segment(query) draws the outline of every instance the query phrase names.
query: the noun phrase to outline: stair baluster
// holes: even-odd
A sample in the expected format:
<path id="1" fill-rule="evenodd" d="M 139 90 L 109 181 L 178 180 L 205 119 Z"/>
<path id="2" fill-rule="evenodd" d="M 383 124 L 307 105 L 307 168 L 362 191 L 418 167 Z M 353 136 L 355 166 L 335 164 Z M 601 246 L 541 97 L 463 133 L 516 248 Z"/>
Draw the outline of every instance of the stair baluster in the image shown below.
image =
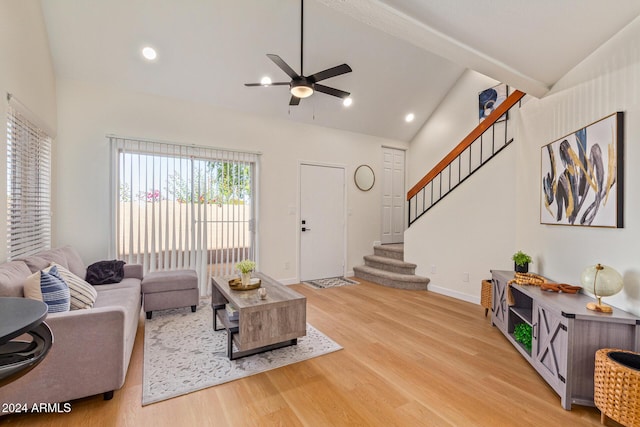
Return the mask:
<path id="1" fill-rule="evenodd" d="M 509 131 L 509 120 L 500 120 L 510 109 L 520 105 L 522 98 L 526 95 L 517 89 L 448 154 L 407 193 L 408 209 L 408 222 L 410 226 L 454 189 L 461 184 L 487 162 L 498 154 L 513 141 Z M 491 147 L 485 147 L 485 137 L 489 139 L 489 134 L 491 139 Z M 496 141 L 497 132 L 505 134 Z"/>

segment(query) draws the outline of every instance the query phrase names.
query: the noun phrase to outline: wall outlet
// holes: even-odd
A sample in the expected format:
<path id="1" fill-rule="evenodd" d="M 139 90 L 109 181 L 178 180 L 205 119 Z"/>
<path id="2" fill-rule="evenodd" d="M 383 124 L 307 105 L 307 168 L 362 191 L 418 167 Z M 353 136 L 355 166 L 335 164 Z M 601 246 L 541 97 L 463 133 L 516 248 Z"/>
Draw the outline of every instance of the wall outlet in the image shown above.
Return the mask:
<path id="1" fill-rule="evenodd" d="M 289 270 L 290 268 L 290 262 L 286 261 L 288 262 L 285 262 L 284 266 L 285 270 Z"/>
<path id="2" fill-rule="evenodd" d="M 435 274 L 437 273 L 437 269 L 435 265 L 432 265 L 431 268 L 431 274 Z"/>
<path id="3" fill-rule="evenodd" d="M 470 273 L 466 272 L 464 273 L 463 274 L 463 282 L 469 282 L 470 279 L 469 274 Z"/>

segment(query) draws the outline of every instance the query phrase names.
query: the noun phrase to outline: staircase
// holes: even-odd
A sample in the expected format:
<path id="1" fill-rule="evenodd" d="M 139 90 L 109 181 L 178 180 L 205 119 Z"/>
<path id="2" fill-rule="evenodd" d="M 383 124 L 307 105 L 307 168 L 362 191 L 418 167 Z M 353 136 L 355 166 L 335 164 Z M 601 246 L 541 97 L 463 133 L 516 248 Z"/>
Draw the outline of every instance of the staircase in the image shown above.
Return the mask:
<path id="1" fill-rule="evenodd" d="M 363 256 L 366 265 L 354 267 L 354 276 L 375 283 L 386 286 L 400 289 L 421 290 L 426 290 L 430 279 L 415 275 L 416 264 L 404 262 L 404 244 L 388 244 L 374 246 L 374 255 Z"/>
<path id="2" fill-rule="evenodd" d="M 522 91 L 515 90 L 484 120 L 474 129 L 450 152 L 416 184 L 407 192 L 408 210 L 408 223 L 409 227 L 423 215 L 485 164 L 513 142 L 512 130 L 506 115 L 510 109 L 518 106 L 525 95 Z"/>

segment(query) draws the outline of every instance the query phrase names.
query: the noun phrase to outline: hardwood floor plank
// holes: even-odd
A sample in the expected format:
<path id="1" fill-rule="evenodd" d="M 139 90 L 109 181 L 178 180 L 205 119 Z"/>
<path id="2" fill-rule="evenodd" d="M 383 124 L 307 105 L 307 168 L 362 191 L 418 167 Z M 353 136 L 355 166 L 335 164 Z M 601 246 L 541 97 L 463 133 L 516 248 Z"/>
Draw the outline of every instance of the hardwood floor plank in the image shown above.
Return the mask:
<path id="1" fill-rule="evenodd" d="M 100 395 L 72 402 L 72 413 L 13 415 L 0 417 L 0 424 L 12 426 L 151 426 L 156 427 L 182 425 L 215 426 L 340 426 L 353 425 L 376 426 L 600 426 L 600 415 L 598 409 L 574 405 L 572 412 L 561 409 L 560 399 L 496 328 L 492 327 L 482 307 L 426 291 L 409 291 L 387 288 L 358 279 L 362 284 L 328 289 L 317 289 L 301 284 L 292 287 L 308 298 L 307 321 L 345 348 L 330 354 L 150 405 L 141 407 L 143 363 L 144 317 L 142 313 L 126 382 L 111 401 L 103 401 Z"/>

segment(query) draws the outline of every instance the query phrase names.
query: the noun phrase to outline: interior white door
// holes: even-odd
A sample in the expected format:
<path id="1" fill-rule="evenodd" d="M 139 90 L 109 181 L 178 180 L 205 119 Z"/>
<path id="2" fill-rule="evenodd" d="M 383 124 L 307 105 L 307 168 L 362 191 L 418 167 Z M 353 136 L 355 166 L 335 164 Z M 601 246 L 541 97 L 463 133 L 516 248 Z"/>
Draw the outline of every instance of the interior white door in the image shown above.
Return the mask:
<path id="1" fill-rule="evenodd" d="M 383 244 L 394 243 L 400 243 L 404 241 L 405 207 L 404 179 L 405 171 L 405 152 L 401 150 L 383 147 L 382 188 L 382 232 L 381 241 Z"/>
<path id="2" fill-rule="evenodd" d="M 301 164 L 300 169 L 300 277 L 302 281 L 324 278 L 344 276 L 345 251 L 345 168 L 317 165 Z"/>

